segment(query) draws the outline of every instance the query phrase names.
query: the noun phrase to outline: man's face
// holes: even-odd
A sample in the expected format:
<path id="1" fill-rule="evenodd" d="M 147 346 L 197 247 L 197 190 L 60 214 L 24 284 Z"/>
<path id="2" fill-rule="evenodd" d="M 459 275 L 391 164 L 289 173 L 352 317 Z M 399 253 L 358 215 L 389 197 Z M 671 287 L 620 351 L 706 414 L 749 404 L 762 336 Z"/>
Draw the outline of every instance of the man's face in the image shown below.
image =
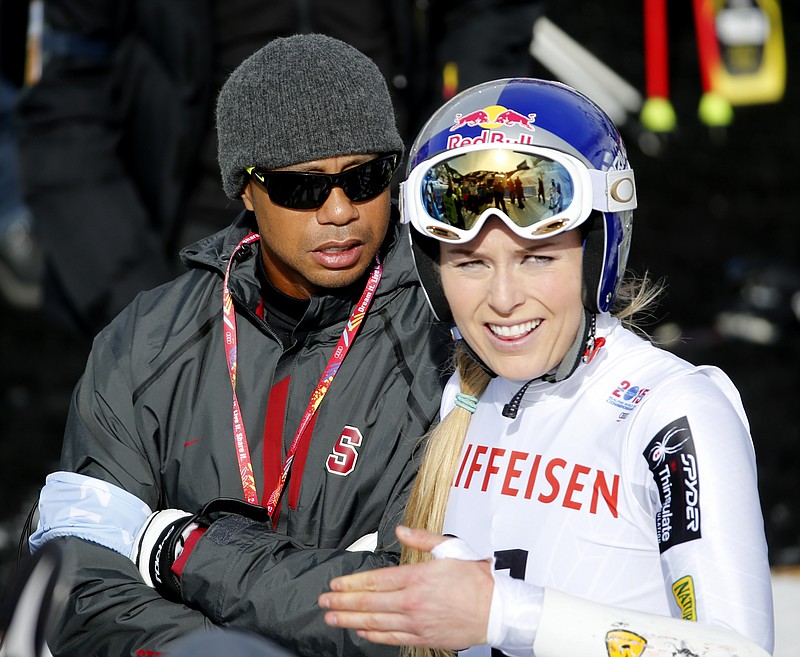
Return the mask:
<path id="1" fill-rule="evenodd" d="M 334 187 L 322 206 L 312 210 L 294 210 L 277 205 L 271 201 L 268 193 L 251 179 L 245 188 L 242 197 L 246 207 L 255 213 L 259 229 L 262 254 L 267 275 L 276 288 L 288 295 L 297 298 L 307 298 L 325 288 L 339 288 L 352 284 L 365 272 L 383 242 L 389 225 L 390 209 L 390 192 L 389 187 L 373 199 L 357 203 L 351 201 L 340 187 Z M 295 165 L 275 170 L 335 174 L 375 159 L 375 155 L 349 155 L 327 158 Z"/>

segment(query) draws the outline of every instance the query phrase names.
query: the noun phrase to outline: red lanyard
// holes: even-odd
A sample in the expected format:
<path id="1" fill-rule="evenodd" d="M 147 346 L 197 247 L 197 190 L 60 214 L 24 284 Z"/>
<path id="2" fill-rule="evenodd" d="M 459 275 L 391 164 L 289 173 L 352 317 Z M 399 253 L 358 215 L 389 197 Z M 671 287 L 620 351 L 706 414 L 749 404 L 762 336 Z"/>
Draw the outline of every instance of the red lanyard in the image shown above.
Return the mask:
<path id="1" fill-rule="evenodd" d="M 382 275 L 382 265 L 377 259 L 371 271 L 367 284 L 359 302 L 355 307 L 339 339 L 336 347 L 314 391 L 291 444 L 276 487 L 270 496 L 266 507 L 271 517 L 277 506 L 302 435 L 327 392 L 355 337 L 374 296 Z M 236 318 L 229 286 L 230 271 L 235 255 L 242 246 L 258 241 L 261 237 L 256 233 L 250 233 L 239 242 L 229 259 L 223 283 L 223 318 L 225 329 L 226 360 L 233 393 L 233 433 L 239 468 L 245 500 L 252 504 L 258 504 L 258 499 L 252 465 L 247 440 L 236 391 L 236 375 L 238 359 Z"/>

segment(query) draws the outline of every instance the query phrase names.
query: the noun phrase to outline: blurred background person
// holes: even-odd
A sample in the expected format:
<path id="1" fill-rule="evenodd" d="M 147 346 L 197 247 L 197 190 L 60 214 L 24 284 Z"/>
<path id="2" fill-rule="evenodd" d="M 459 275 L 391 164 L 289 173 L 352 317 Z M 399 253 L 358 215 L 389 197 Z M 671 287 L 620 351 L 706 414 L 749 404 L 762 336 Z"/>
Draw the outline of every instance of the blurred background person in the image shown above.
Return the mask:
<path id="1" fill-rule="evenodd" d="M 0 0 L 0 296 L 17 309 L 32 310 L 39 306 L 41 294 L 40 282 L 41 260 L 37 244 L 33 236 L 30 212 L 23 202 L 20 194 L 15 132 L 13 118 L 14 106 L 25 76 L 25 49 L 28 8 L 26 3 Z"/>
<path id="2" fill-rule="evenodd" d="M 346 8 L 334 1 L 265 3 L 254 0 L 181 0 L 167 3 L 84 0 L 45 0 L 42 40 L 42 75 L 38 82 L 23 93 L 18 109 L 22 191 L 32 214 L 44 257 L 44 312 L 83 335 L 92 336 L 138 293 L 171 279 L 178 270 L 178 248 L 229 224 L 237 212 L 220 189 L 211 109 L 223 79 L 246 57 L 274 37 L 311 31 L 329 34 L 350 43 L 376 61 L 388 80 L 401 79 L 408 31 L 406 3 L 350 2 Z"/>

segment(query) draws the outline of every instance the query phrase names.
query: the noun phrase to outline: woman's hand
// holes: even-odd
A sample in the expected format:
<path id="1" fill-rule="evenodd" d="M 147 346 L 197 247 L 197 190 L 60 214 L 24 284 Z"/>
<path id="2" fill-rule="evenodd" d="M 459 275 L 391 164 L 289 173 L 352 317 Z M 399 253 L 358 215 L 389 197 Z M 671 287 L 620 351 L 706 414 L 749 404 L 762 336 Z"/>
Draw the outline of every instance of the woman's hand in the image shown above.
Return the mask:
<path id="1" fill-rule="evenodd" d="M 362 572 L 331 580 L 331 592 L 319 596 L 319 605 L 326 610 L 325 620 L 330 626 L 355 629 L 360 637 L 377 643 L 452 649 L 461 649 L 485 642 L 494 583 L 488 561 L 464 561 L 452 559 L 441 559 L 423 563 Z M 448 538 L 425 531 L 399 526 L 395 532 L 403 545 L 428 552 Z"/>

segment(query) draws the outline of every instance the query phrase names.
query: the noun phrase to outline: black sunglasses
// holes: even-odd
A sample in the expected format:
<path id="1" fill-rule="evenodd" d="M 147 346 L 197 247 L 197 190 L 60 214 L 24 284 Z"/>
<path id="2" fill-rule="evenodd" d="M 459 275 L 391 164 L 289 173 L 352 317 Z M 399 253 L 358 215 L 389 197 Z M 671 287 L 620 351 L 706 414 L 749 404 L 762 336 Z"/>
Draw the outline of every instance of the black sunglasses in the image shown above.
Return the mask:
<path id="1" fill-rule="evenodd" d="M 286 208 L 300 210 L 317 209 L 324 204 L 334 187 L 340 187 L 351 201 L 360 202 L 370 200 L 388 188 L 399 161 L 397 153 L 382 156 L 336 174 L 314 173 L 287 171 L 268 171 L 252 167 L 247 169 L 253 179 L 269 194 L 271 202 Z"/>

